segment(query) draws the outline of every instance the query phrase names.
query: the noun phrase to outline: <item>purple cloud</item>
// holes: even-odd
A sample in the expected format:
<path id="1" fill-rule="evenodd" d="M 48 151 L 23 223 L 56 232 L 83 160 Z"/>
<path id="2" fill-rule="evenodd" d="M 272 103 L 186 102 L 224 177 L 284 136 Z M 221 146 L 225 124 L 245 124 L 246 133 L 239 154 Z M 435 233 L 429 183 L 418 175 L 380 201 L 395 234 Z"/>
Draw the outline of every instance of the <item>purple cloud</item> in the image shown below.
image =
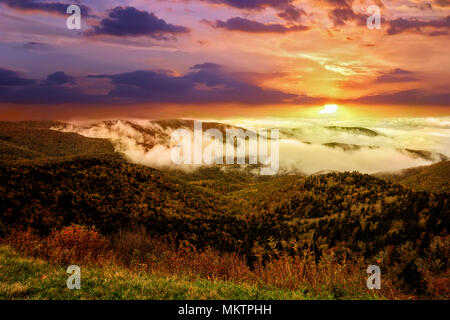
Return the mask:
<path id="1" fill-rule="evenodd" d="M 222 68 L 222 66 L 214 63 L 202 63 L 204 64 L 199 64 L 195 65 L 190 68 L 192 70 L 200 70 L 205 69 L 216 70 Z"/>
<path id="2" fill-rule="evenodd" d="M 183 76 L 177 76 L 169 71 L 158 70 L 140 71 L 111 75 L 101 75 L 89 76 L 92 78 L 109 78 L 116 87 L 109 92 L 110 98 L 118 99 L 130 102 L 142 102 L 193 103 L 223 103 L 230 102 L 256 104 L 283 103 L 291 99 L 295 99 L 297 95 L 289 94 L 276 90 L 264 89 L 256 85 L 242 81 L 234 74 L 228 73 L 217 64 L 207 63 L 203 64 L 199 64 L 191 68 L 193 71 Z"/>
<path id="3" fill-rule="evenodd" d="M 53 1 L 48 1 L 24 0 L 0 0 L 0 3 L 4 3 L 9 7 L 13 9 L 20 10 L 37 11 L 55 13 L 53 14 L 67 15 L 67 8 L 72 4 L 68 3 L 64 3 Z M 88 16 L 92 16 L 91 14 L 92 10 L 88 6 L 76 4 L 80 7 L 82 15 Z"/>
<path id="4" fill-rule="evenodd" d="M 62 72 L 56 72 L 48 76 L 46 80 L 40 81 L 30 79 L 26 79 L 19 76 L 17 72 L 0 68 L 0 102 L 14 103 L 39 104 L 75 103 L 89 103 L 98 102 L 102 100 L 101 96 L 90 95 L 83 93 L 81 89 L 76 87 L 61 86 L 67 83 L 75 84 L 73 77 L 69 76 Z"/>
<path id="5" fill-rule="evenodd" d="M 177 34 L 189 33 L 191 31 L 188 28 L 167 23 L 164 19 L 160 19 L 153 13 L 139 10 L 133 7 L 116 7 L 110 11 L 108 17 L 100 21 L 99 25 L 94 27 L 86 33 L 89 35 L 101 35 L 124 36 L 130 36 L 134 37 L 139 36 L 148 36 L 160 40 L 164 40 L 168 39 L 168 35 L 172 37 Z"/>
<path id="6" fill-rule="evenodd" d="M 419 32 L 423 30 L 421 29 L 427 27 L 438 29 L 446 29 L 450 28 L 450 16 L 436 20 L 425 21 L 414 19 L 410 19 L 398 18 L 394 20 L 389 21 L 389 28 L 386 33 L 390 35 L 395 35 L 407 31 L 414 30 Z"/>
<path id="7" fill-rule="evenodd" d="M 68 75 L 61 71 L 58 71 L 47 76 L 45 83 L 46 84 L 51 86 L 52 85 L 63 85 L 65 84 L 76 85 L 76 83 L 73 77 Z"/>
<path id="8" fill-rule="evenodd" d="M 21 77 L 17 72 L 5 69 L 0 68 L 0 86 L 22 86 L 31 84 L 35 83 L 35 80 L 28 79 L 24 78 Z"/>
<path id="9" fill-rule="evenodd" d="M 215 22 L 207 22 L 215 28 L 220 28 L 225 29 L 231 31 L 238 31 L 250 33 L 285 33 L 303 31 L 310 29 L 306 26 L 300 25 L 286 26 L 282 24 L 274 23 L 267 23 L 267 24 L 243 18 L 237 17 L 228 19 L 227 21 L 216 20 Z"/>
<path id="10" fill-rule="evenodd" d="M 299 22 L 303 16 L 307 15 L 307 13 L 302 9 L 296 7 L 292 5 L 289 5 L 286 9 L 278 14 L 278 18 L 279 17 L 287 21 L 295 22 Z"/>
<path id="11" fill-rule="evenodd" d="M 412 76 L 415 73 L 401 69 L 396 69 L 389 72 L 384 73 L 377 78 L 374 82 L 375 83 L 390 83 L 409 82 L 418 81 L 418 79 Z"/>
<path id="12" fill-rule="evenodd" d="M 284 8 L 291 4 L 294 0 L 202 0 L 214 4 L 223 4 L 228 6 L 237 8 L 241 9 L 256 10 L 260 10 L 264 9 L 268 7 L 277 8 Z"/>
<path id="13" fill-rule="evenodd" d="M 437 93 L 433 94 L 419 89 L 410 90 L 402 91 L 391 93 L 386 93 L 375 95 L 361 97 L 356 99 L 346 100 L 343 102 L 360 103 L 366 104 L 395 105 L 435 105 L 450 106 L 450 93 L 446 92 L 442 93 Z"/>
<path id="14" fill-rule="evenodd" d="M 228 102 L 256 104 L 284 103 L 296 99 L 298 95 L 285 93 L 277 90 L 264 89 L 241 78 L 239 73 L 228 73 L 222 66 L 212 63 L 204 63 L 193 66 L 190 73 L 180 76 L 169 70 L 145 70 L 109 75 L 92 75 L 88 78 L 97 79 L 110 79 L 114 87 L 107 95 L 94 95 L 86 94 L 75 82 L 74 78 L 60 71 L 51 74 L 41 81 L 25 79 L 19 76 L 16 72 L 0 68 L 0 102 L 36 104 L 62 104 L 67 103 L 76 104 L 107 103 L 111 104 L 118 103 L 178 103 L 183 104 L 200 103 L 224 103 Z"/>

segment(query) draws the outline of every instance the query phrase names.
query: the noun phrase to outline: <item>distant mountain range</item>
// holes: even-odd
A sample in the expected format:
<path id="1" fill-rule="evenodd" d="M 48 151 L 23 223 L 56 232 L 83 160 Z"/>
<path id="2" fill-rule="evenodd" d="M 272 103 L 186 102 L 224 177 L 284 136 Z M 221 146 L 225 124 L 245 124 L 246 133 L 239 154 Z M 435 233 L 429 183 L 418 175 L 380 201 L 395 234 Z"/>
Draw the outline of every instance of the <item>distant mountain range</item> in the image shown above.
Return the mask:
<path id="1" fill-rule="evenodd" d="M 113 131 L 120 123 L 132 128 L 135 132 L 124 132 L 125 135 L 139 135 L 138 142 L 145 150 L 151 150 L 156 144 L 168 146 L 171 130 L 181 128 L 193 129 L 193 120 L 160 120 L 140 125 L 130 121 L 103 121 L 92 124 L 78 125 L 75 129 L 69 124 L 56 121 L 38 121 L 0 122 L 0 161 L 22 161 L 37 160 L 41 161 L 58 160 L 77 158 L 124 159 L 123 154 L 119 153 L 110 139 L 92 138 L 86 136 L 86 130 L 104 129 Z M 377 176 L 390 181 L 403 184 L 416 190 L 422 190 L 442 192 L 449 192 L 449 159 L 444 155 L 422 150 L 405 149 L 399 150 L 411 157 L 432 160 L 437 156 L 442 162 L 433 165 L 409 169 L 398 172 L 392 172 L 376 174 Z M 354 151 L 363 148 L 375 149 L 379 147 L 332 142 L 322 144 L 330 148 L 337 148 L 347 151 Z M 373 136 L 376 132 L 368 129 L 356 127 L 328 127 L 331 129 Z M 229 125 L 212 122 L 203 122 L 203 131 L 214 127 L 224 133 L 226 129 L 240 128 Z M 69 129 L 76 132 L 64 132 L 64 128 Z M 76 134 L 77 130 L 84 133 L 84 135 Z M 229 173 L 234 168 L 229 168 Z M 332 172 L 328 170 L 324 172 Z"/>

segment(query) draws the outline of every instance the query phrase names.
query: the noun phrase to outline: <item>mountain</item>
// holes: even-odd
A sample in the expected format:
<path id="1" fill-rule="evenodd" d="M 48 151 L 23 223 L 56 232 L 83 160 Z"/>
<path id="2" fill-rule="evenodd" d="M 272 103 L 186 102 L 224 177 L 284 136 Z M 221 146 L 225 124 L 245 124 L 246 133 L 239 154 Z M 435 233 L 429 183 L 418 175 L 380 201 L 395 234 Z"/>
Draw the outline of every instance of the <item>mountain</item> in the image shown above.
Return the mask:
<path id="1" fill-rule="evenodd" d="M 427 272 L 435 274 L 448 270 L 448 238 L 449 222 L 448 193 L 449 162 L 442 162 L 428 167 L 409 169 L 398 175 L 373 176 L 356 172 L 334 172 L 308 176 L 300 174 L 282 174 L 266 177 L 252 174 L 252 166 L 213 166 L 191 171 L 157 169 L 129 162 L 115 152 L 114 139 L 96 139 L 53 129 L 67 124 L 48 122 L 34 123 L 0 123 L 1 141 L 5 142 L 0 167 L 0 237 L 15 229 L 31 229 L 43 235 L 73 223 L 97 227 L 106 236 L 137 227 L 143 227 L 153 236 L 174 241 L 179 245 L 200 248 L 211 247 L 223 252 L 238 253 L 251 265 L 260 260 L 266 261 L 284 254 L 303 256 L 303 252 L 312 251 L 317 259 L 331 249 L 370 261 L 384 257 L 386 270 L 411 288 L 420 288 Z M 96 130 L 123 131 L 144 144 L 142 132 L 164 132 L 168 128 L 187 126 L 189 122 L 146 123 L 135 127 L 136 123 L 104 122 L 83 129 L 86 136 Z"/>
<path id="2" fill-rule="evenodd" d="M 424 260 L 440 260 L 442 264 L 432 264 L 434 272 L 440 272 L 448 266 L 448 258 L 440 245 L 441 237 L 446 237 L 449 226 L 448 194 L 440 193 L 415 192 L 400 185 L 385 181 L 373 176 L 356 173 L 335 173 L 305 177 L 300 175 L 281 175 L 268 178 L 254 178 L 244 173 L 239 181 L 237 171 L 215 175 L 222 169 L 216 168 L 193 175 L 158 170 L 120 160 L 89 159 L 85 158 L 30 164 L 0 163 L 0 234 L 4 235 L 14 228 L 31 228 L 44 235 L 52 230 L 74 223 L 95 226 L 105 235 L 113 235 L 120 231 L 142 226 L 151 234 L 200 248 L 208 246 L 227 252 L 239 252 L 251 265 L 258 257 L 261 249 L 263 260 L 283 253 L 300 254 L 305 250 L 313 250 L 317 258 L 330 248 L 349 251 L 370 259 L 382 253 L 400 278 L 403 272 L 420 276 L 416 266 Z"/>
<path id="3" fill-rule="evenodd" d="M 444 161 L 428 166 L 406 169 L 400 172 L 382 173 L 376 175 L 389 181 L 401 184 L 418 191 L 441 192 L 445 192 L 450 193 L 450 161 Z"/>
<path id="4" fill-rule="evenodd" d="M 59 159 L 77 156 L 86 156 L 93 155 L 98 157 L 103 156 L 110 158 L 116 158 L 121 157 L 115 151 L 111 142 L 103 139 L 95 139 L 82 136 L 75 133 L 66 133 L 50 129 L 53 127 L 63 125 L 62 123 L 53 121 L 24 121 L 22 122 L 0 122 L 0 161 L 17 160 L 32 160 Z"/>
<path id="5" fill-rule="evenodd" d="M 329 126 L 325 128 L 332 130 L 342 132 L 347 132 L 347 133 L 363 135 L 371 137 L 375 137 L 380 135 L 380 133 L 370 129 L 362 127 L 351 127 L 333 126 Z"/>

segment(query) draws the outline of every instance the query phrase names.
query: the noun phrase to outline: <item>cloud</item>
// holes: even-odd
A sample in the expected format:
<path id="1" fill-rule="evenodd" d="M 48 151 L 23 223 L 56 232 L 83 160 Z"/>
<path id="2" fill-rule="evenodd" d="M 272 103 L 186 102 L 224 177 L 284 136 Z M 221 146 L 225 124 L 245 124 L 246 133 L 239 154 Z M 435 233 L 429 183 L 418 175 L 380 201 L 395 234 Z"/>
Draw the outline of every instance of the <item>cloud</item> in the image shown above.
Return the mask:
<path id="1" fill-rule="evenodd" d="M 287 21 L 294 22 L 299 22 L 303 16 L 307 15 L 306 11 L 302 9 L 296 7 L 292 5 L 289 5 L 286 9 L 278 14 L 278 18 L 279 17 Z"/>
<path id="2" fill-rule="evenodd" d="M 450 101 L 450 93 L 446 92 L 442 93 L 434 93 L 434 94 L 418 89 L 412 89 L 414 90 L 409 90 L 390 93 L 384 93 L 380 94 L 361 97 L 356 99 L 346 100 L 344 101 L 348 102 L 357 103 L 372 104 L 393 105 L 412 105 L 410 106 L 418 105 L 436 105 L 448 106 Z"/>
<path id="3" fill-rule="evenodd" d="M 446 29 L 450 28 L 450 16 L 448 16 L 438 20 L 434 20 L 426 21 L 415 19 L 410 19 L 398 18 L 394 20 L 389 20 L 389 28 L 387 31 L 387 35 L 395 35 L 404 32 L 412 30 L 417 32 L 421 32 L 423 28 Z"/>
<path id="4" fill-rule="evenodd" d="M 441 7 L 450 7 L 450 0 L 434 0 L 433 3 L 433 4 L 438 6 Z"/>
<path id="5" fill-rule="evenodd" d="M 409 7 L 418 9 L 422 11 L 431 10 L 433 10 L 433 7 L 431 2 L 427 2 L 423 3 L 416 3 L 409 5 Z"/>
<path id="6" fill-rule="evenodd" d="M 139 36 L 149 36 L 158 40 L 166 40 L 170 37 L 172 38 L 178 34 L 185 34 L 191 32 L 188 28 L 181 26 L 170 24 L 163 20 L 158 18 L 154 13 L 139 10 L 133 7 L 116 7 L 110 11 L 108 17 L 101 20 L 99 25 L 95 26 L 86 33 L 89 35 L 108 35 L 121 37 L 126 36 L 130 36 L 134 37 Z"/>
<path id="7" fill-rule="evenodd" d="M 70 76 L 61 71 L 59 71 L 48 75 L 48 76 L 45 82 L 48 85 L 61 85 L 68 84 L 75 85 L 76 83 L 73 77 Z"/>
<path id="8" fill-rule="evenodd" d="M 177 103 L 181 104 L 204 103 L 235 103 L 258 104 L 285 103 L 297 99 L 297 95 L 287 93 L 277 90 L 263 88 L 251 82 L 255 77 L 249 77 L 247 73 L 230 73 L 222 66 L 212 63 L 195 64 L 187 74 L 181 76 L 170 70 L 144 70 L 108 75 L 89 75 L 90 79 L 110 79 L 113 87 L 108 94 L 94 95 L 84 93 L 81 87 L 77 86 L 74 78 L 60 71 L 51 74 L 41 81 L 22 78 L 18 73 L 10 70 L 0 69 L 0 102 L 48 104 L 63 103 L 83 104 L 87 103 L 112 104 L 139 103 Z M 258 74 L 259 79 L 265 76 Z M 271 76 L 265 74 L 266 78 Z"/>
<path id="9" fill-rule="evenodd" d="M 262 10 L 269 7 L 274 8 L 284 8 L 291 4 L 294 0 L 202 0 L 214 4 L 221 4 L 240 9 L 255 10 Z"/>
<path id="10" fill-rule="evenodd" d="M 0 3 L 4 3 L 9 7 L 16 10 L 29 11 L 37 11 L 50 13 L 62 15 L 67 16 L 67 8 L 72 4 L 52 1 L 45 1 L 45 2 L 33 0 L 0 0 Z M 92 9 L 84 5 L 76 4 L 80 7 L 82 15 L 87 16 L 91 16 Z"/>
<path id="11" fill-rule="evenodd" d="M 204 64 L 199 64 L 195 65 L 190 68 L 192 70 L 200 70 L 204 69 L 215 70 L 223 68 L 221 67 L 223 66 L 213 63 L 202 63 Z"/>
<path id="12" fill-rule="evenodd" d="M 220 4 L 239 9 L 246 10 L 259 11 L 263 10 L 267 8 L 272 8 L 280 12 L 276 15 L 280 18 L 290 22 L 299 22 L 301 19 L 301 17 L 307 14 L 304 10 L 293 5 L 296 0 L 203 0 L 204 2 L 208 2 L 214 4 Z"/>
<path id="13" fill-rule="evenodd" d="M 300 25 L 286 26 L 282 24 L 274 23 L 261 23 L 256 21 L 238 17 L 228 19 L 227 21 L 216 20 L 215 22 L 209 23 L 212 27 L 225 29 L 231 31 L 238 31 L 250 33 L 285 33 L 303 31 L 310 29 L 306 26 Z"/>
<path id="14" fill-rule="evenodd" d="M 29 103 L 44 104 L 67 103 L 89 103 L 101 101 L 101 96 L 88 95 L 82 92 L 81 88 L 73 87 L 61 86 L 64 84 L 75 84 L 74 79 L 62 72 L 57 72 L 50 75 L 44 80 L 40 82 L 36 80 L 23 78 L 19 76 L 17 72 L 0 68 L 0 102 L 15 103 Z"/>
<path id="15" fill-rule="evenodd" d="M 200 103 L 206 103 L 210 102 L 221 103 L 231 102 L 255 104 L 260 104 L 281 103 L 297 97 L 297 95 L 285 93 L 277 90 L 264 89 L 258 86 L 239 79 L 238 74 L 229 73 L 217 64 L 207 63 L 195 65 L 191 69 L 192 71 L 182 76 L 177 76 L 172 72 L 165 70 L 144 70 L 112 75 L 94 75 L 89 77 L 94 78 L 109 78 L 116 87 L 109 92 L 110 98 L 117 98 L 137 102 Z"/>
<path id="16" fill-rule="evenodd" d="M 397 69 L 384 73 L 377 78 L 374 82 L 375 83 L 391 83 L 406 82 L 410 82 L 417 81 L 419 80 L 411 75 L 415 74 L 412 72 L 397 68 Z"/>
<path id="17" fill-rule="evenodd" d="M 355 21 L 360 25 L 366 25 L 368 15 L 364 14 L 356 13 L 350 8 L 335 8 L 329 12 L 329 17 L 333 22 L 334 26 L 342 26 L 346 24 L 347 22 L 351 21 Z"/>
<path id="18" fill-rule="evenodd" d="M 350 9 L 352 6 L 352 0 L 323 0 L 324 3 L 331 5 L 335 8 L 341 8 Z"/>
<path id="19" fill-rule="evenodd" d="M 81 89 L 77 87 L 54 86 L 40 85 L 26 85 L 28 86 L 15 87 L 11 87 L 5 90 L 5 87 L 0 87 L 0 101 L 2 102 L 22 104 L 56 104 L 73 103 L 77 104 L 82 103 L 95 103 L 101 101 L 101 97 L 83 93 Z"/>
<path id="20" fill-rule="evenodd" d="M 21 77 L 17 72 L 5 69 L 0 68 L 0 87 L 3 86 L 22 86 L 31 84 L 35 83 L 35 80 L 28 79 L 24 78 Z"/>
<path id="21" fill-rule="evenodd" d="M 328 103 L 330 99 L 323 97 L 315 97 L 293 94 L 274 89 L 264 88 L 260 84 L 268 80 L 278 77 L 283 74 L 275 73 L 229 72 L 226 67 L 213 63 L 204 63 L 194 65 L 187 74 L 182 75 L 170 70 L 141 70 L 116 74 L 89 75 L 89 79 L 109 79 L 113 88 L 106 94 L 93 95 L 85 93 L 82 88 L 78 86 L 73 77 L 61 71 L 55 72 L 49 75 L 43 80 L 26 79 L 14 71 L 0 68 L 0 102 L 24 104 L 62 104 L 66 103 L 75 104 L 103 104 L 176 103 L 181 105 L 194 104 L 221 103 L 235 103 L 261 105 L 281 104 L 302 105 L 317 105 Z M 422 90 L 413 90 L 385 93 L 360 97 L 355 99 L 333 100 L 337 103 L 392 105 L 437 105 L 448 106 L 450 99 L 450 93 L 432 93 Z M 402 82 L 413 81 L 412 72 L 400 69 L 396 69 L 381 75 L 377 79 L 377 83 L 390 82 Z"/>

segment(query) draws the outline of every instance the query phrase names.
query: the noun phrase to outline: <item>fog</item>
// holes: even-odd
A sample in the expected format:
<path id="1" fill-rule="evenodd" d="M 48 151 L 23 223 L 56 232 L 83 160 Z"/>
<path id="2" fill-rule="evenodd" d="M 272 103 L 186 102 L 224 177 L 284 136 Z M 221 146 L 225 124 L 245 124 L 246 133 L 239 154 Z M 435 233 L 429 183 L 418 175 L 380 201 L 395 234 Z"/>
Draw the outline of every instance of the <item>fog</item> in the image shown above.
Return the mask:
<path id="1" fill-rule="evenodd" d="M 264 129 L 278 129 L 280 133 L 279 146 L 279 160 L 280 172 L 298 172 L 308 174 L 326 171 L 357 171 L 365 173 L 392 171 L 435 163 L 450 156 L 450 117 L 443 118 L 413 118 L 367 119 L 340 121 L 323 119 L 280 119 L 276 118 L 235 120 L 209 120 L 256 131 Z M 130 120 L 124 121 L 79 122 L 52 129 L 68 132 L 73 132 L 87 137 L 108 139 L 112 142 L 116 150 L 133 162 L 157 168 L 181 168 L 187 170 L 195 170 L 199 166 L 191 165 L 176 166 L 172 160 L 171 151 L 174 146 L 171 140 L 171 133 L 180 127 L 161 126 L 157 121 L 145 120 Z M 205 138 L 203 148 L 212 143 L 219 143 Z"/>

